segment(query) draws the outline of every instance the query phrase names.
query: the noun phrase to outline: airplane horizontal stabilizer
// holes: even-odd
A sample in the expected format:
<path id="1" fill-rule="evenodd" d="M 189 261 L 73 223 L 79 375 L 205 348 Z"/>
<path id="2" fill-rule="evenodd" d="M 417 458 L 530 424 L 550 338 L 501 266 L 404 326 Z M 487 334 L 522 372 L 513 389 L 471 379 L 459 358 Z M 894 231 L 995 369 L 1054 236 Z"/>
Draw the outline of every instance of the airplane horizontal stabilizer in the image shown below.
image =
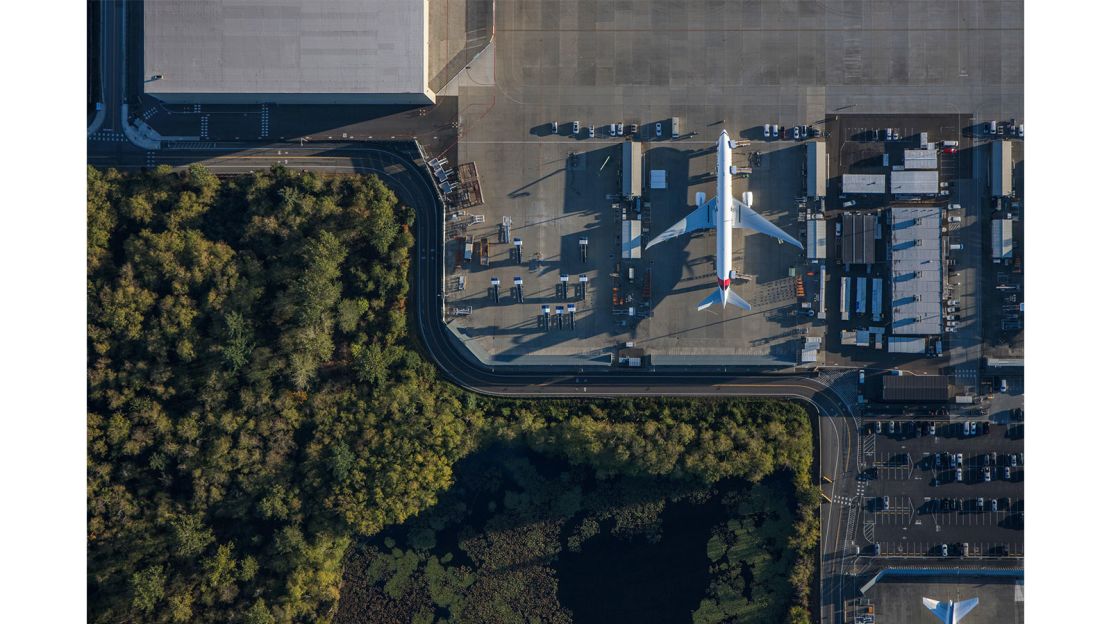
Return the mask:
<path id="1" fill-rule="evenodd" d="M 923 598 L 923 603 L 926 608 L 936 616 L 939 620 L 945 624 L 958 624 L 962 618 L 966 616 L 978 603 L 978 597 L 954 603 L 950 601 L 941 602 L 933 599 Z"/>
<path id="2" fill-rule="evenodd" d="M 702 311 L 717 303 L 722 303 L 722 296 L 726 297 L 721 307 L 727 307 L 727 305 L 732 305 L 745 310 L 751 310 L 752 306 L 733 291 L 730 289 L 725 289 L 717 288 L 698 304 L 697 310 Z"/>

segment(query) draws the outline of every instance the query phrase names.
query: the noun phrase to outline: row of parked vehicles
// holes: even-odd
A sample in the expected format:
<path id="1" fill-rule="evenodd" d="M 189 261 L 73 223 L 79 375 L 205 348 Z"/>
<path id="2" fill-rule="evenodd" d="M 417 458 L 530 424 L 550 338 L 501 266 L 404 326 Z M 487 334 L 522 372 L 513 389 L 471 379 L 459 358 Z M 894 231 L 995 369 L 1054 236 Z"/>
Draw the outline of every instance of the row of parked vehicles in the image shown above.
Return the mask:
<path id="1" fill-rule="evenodd" d="M 608 135 L 612 137 L 635 136 L 640 132 L 639 124 L 633 123 L 626 124 L 622 122 L 608 124 Z M 671 121 L 671 138 L 678 138 L 680 134 L 679 118 L 673 117 Z M 582 123 L 576 119 L 571 126 L 571 136 L 579 136 L 582 131 Z M 654 134 L 656 138 L 662 138 L 663 134 L 664 122 L 655 122 L 654 127 Z M 588 138 L 596 138 L 597 130 L 596 126 L 592 124 L 587 127 L 586 131 Z M 559 133 L 559 125 L 558 121 L 551 121 L 550 126 L 550 132 L 554 135 Z"/>
<path id="2" fill-rule="evenodd" d="M 765 140 L 777 140 L 784 139 L 803 140 L 809 138 L 820 138 L 822 135 L 822 131 L 814 126 L 796 125 L 789 129 L 782 127 L 780 133 L 780 126 L 777 124 L 764 124 L 763 129 L 763 136 Z"/>
<path id="3" fill-rule="evenodd" d="M 966 438 L 989 434 L 991 429 L 991 423 L 987 421 L 968 421 L 938 425 L 936 421 L 902 421 L 890 420 L 885 423 L 878 421 L 865 424 L 864 428 L 866 434 L 908 435 L 937 436 L 939 431 L 945 436 L 946 427 L 949 434 L 953 433 L 953 426 L 956 434 Z"/>

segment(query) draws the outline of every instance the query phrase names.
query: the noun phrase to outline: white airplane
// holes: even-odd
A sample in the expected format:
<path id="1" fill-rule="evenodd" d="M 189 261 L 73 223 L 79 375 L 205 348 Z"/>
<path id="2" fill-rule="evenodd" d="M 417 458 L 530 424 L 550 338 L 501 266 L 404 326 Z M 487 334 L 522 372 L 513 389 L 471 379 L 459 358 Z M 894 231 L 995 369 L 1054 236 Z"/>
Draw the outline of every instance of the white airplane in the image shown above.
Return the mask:
<path id="1" fill-rule="evenodd" d="M 732 151 L 737 145 L 723 129 L 717 143 L 717 196 L 705 203 L 703 192 L 697 195 L 697 208 L 683 219 L 672 226 L 648 243 L 645 250 L 659 243 L 691 232 L 712 228 L 716 228 L 716 268 L 718 289 L 703 300 L 698 306 L 699 312 L 718 302 L 724 308 L 731 304 L 750 311 L 751 305 L 730 289 L 730 282 L 734 276 L 731 268 L 732 254 L 732 228 L 746 228 L 784 241 L 803 249 L 801 243 L 754 211 L 752 192 L 744 192 L 742 201 L 735 200 L 732 193 L 732 176 L 737 173 L 731 162 Z"/>
<path id="2" fill-rule="evenodd" d="M 966 616 L 979 602 L 978 597 L 958 602 L 949 601 L 943 602 L 927 598 L 923 598 L 923 604 L 928 609 L 944 624 L 958 624 L 962 618 Z"/>

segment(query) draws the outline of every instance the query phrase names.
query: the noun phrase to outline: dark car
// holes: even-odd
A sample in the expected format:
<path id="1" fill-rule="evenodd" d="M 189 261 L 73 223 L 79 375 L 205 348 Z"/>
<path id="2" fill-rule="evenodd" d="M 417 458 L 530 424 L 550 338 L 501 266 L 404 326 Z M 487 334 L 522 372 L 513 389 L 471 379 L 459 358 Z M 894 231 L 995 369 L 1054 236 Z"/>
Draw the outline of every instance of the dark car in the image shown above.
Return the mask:
<path id="1" fill-rule="evenodd" d="M 984 435 L 989 434 L 990 430 L 990 422 L 985 420 L 982 424 L 982 431 Z"/>

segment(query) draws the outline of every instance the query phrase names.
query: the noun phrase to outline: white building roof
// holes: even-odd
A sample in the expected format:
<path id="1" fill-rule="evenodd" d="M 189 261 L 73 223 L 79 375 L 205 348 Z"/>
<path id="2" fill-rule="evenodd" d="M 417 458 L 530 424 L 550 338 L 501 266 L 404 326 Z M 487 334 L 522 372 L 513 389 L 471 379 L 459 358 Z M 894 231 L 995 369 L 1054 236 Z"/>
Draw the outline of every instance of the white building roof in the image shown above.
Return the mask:
<path id="1" fill-rule="evenodd" d="M 892 335 L 939 335 L 942 330 L 943 251 L 941 245 L 942 209 L 936 206 L 920 207 L 891 207 L 891 277 Z"/>
<path id="2" fill-rule="evenodd" d="M 937 171 L 910 170 L 891 171 L 891 193 L 897 195 L 934 195 L 938 193 L 939 187 L 939 177 Z"/>
<path id="3" fill-rule="evenodd" d="M 937 169 L 937 155 L 936 150 L 922 149 L 908 149 L 904 151 L 904 167 L 908 170 L 926 170 Z"/>
<path id="4" fill-rule="evenodd" d="M 827 249 L 826 220 L 819 218 L 812 218 L 807 221 L 806 250 L 807 259 L 812 260 L 825 259 L 827 256 Z"/>
<path id="5" fill-rule="evenodd" d="M 639 197 L 642 192 L 642 153 L 641 143 L 633 141 L 622 143 L 622 192 L 625 197 Z"/>
<path id="6" fill-rule="evenodd" d="M 826 143 L 819 141 L 807 143 L 807 166 L 806 171 L 807 197 L 822 197 L 826 196 L 827 176 L 827 162 Z"/>
<path id="7" fill-rule="evenodd" d="M 163 76 L 145 83 L 145 92 L 170 101 L 281 101 L 297 103 L 347 103 L 384 101 L 434 102 L 436 96 L 428 89 L 428 1 L 424 0 L 162 0 L 143 3 L 144 77 Z"/>
<path id="8" fill-rule="evenodd" d="M 842 189 L 845 194 L 886 194 L 886 177 L 882 174 L 844 174 L 842 177 Z"/>
<path id="9" fill-rule="evenodd" d="M 926 338 L 922 337 L 906 337 L 892 336 L 888 338 L 888 346 L 887 351 L 891 353 L 923 354 L 926 353 Z"/>

